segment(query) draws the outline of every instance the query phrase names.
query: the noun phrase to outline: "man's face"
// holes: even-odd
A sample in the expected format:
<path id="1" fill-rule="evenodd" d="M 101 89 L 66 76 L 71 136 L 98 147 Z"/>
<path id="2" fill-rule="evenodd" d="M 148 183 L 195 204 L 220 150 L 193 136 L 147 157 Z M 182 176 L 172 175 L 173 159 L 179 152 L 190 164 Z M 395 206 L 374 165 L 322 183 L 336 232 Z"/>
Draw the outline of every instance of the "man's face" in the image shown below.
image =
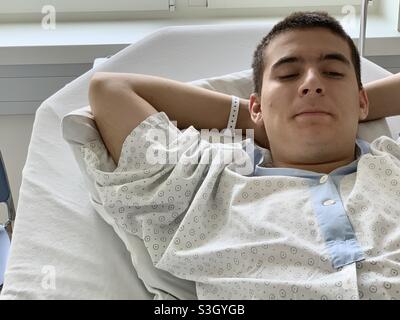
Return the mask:
<path id="1" fill-rule="evenodd" d="M 287 31 L 273 39 L 264 52 L 265 69 L 263 79 L 261 98 L 254 94 L 250 97 L 250 110 L 254 121 L 263 121 L 268 137 L 273 157 L 279 156 L 282 161 L 288 160 L 311 164 L 321 161 L 333 161 L 343 153 L 348 152 L 354 145 L 359 120 L 365 119 L 368 113 L 368 101 L 364 90 L 359 90 L 356 76 L 352 62 L 350 47 L 344 39 L 323 28 Z"/>

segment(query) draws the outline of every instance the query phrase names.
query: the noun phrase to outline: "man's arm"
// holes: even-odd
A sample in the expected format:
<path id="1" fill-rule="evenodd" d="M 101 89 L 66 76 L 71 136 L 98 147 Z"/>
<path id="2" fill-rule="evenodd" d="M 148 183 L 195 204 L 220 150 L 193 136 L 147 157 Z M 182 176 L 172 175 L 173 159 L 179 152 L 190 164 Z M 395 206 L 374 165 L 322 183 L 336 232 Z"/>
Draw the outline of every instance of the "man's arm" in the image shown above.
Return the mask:
<path id="1" fill-rule="evenodd" d="M 368 121 L 377 119 L 385 117 L 400 115 L 400 73 L 366 84 L 365 87 L 368 97 L 370 103 L 369 114 L 367 118 L 363 121 Z"/>
<path id="2" fill-rule="evenodd" d="M 90 105 L 98 127 L 107 148 L 117 164 L 123 143 L 128 134 L 138 125 L 149 116 L 157 112 L 165 112 L 172 121 L 177 121 L 177 128 L 182 129 L 192 126 L 198 129 L 211 129 L 215 128 L 219 130 L 226 129 L 231 107 L 231 96 L 172 80 L 158 77 L 138 74 L 97 72 L 90 81 L 89 96 Z M 247 100 L 241 98 L 237 124 L 237 129 L 255 129 L 255 139 L 262 139 L 263 134 L 259 128 L 255 128 L 250 118 Z"/>

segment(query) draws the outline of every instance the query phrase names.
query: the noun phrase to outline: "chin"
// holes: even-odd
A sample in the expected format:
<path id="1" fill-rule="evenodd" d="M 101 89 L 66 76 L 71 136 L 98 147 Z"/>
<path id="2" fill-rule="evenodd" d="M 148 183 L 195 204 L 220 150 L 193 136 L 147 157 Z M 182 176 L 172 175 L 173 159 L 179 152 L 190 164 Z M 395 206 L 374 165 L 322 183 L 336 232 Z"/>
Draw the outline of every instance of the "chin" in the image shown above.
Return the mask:
<path id="1" fill-rule="evenodd" d="M 321 129 L 315 129 L 313 130 L 305 130 L 299 134 L 298 134 L 296 139 L 298 139 L 300 143 L 302 141 L 310 143 L 324 143 L 338 138 L 338 133 Z"/>

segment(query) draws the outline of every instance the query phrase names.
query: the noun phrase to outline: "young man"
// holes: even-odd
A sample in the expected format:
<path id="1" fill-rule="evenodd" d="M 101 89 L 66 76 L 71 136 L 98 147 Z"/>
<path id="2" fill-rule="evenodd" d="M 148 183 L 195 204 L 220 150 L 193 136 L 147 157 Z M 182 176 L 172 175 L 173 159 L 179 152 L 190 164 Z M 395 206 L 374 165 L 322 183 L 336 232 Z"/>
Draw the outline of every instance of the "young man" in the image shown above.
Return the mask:
<path id="1" fill-rule="evenodd" d="M 96 73 L 92 80 L 89 94 L 91 106 L 105 145 L 118 166 L 112 173 L 103 170 L 100 156 L 107 151 L 99 140 L 83 148 L 88 169 L 95 177 L 105 210 L 124 231 L 142 238 L 155 266 L 183 279 L 196 281 L 197 297 L 213 299 L 326 299 L 400 298 L 400 240 L 398 236 L 400 229 L 400 145 L 388 137 L 381 137 L 370 145 L 356 138 L 358 122 L 399 114 L 392 101 L 400 101 L 400 79 L 398 75 L 369 85 L 364 89 L 361 82 L 359 56 L 353 43 L 335 19 L 323 13 L 307 12 L 293 14 L 281 22 L 262 40 L 255 53 L 253 64 L 255 89 L 249 101 L 241 100 L 237 127 L 254 129 L 256 143 L 271 150 L 256 151 L 254 159 L 244 150 L 252 141 L 226 145 L 198 141 L 199 129 L 225 128 L 230 111 L 231 97 L 170 80 L 142 75 Z M 148 156 L 161 153 L 176 162 L 150 163 Z M 237 159 L 250 163 L 252 171 L 249 175 L 240 174 Z M 230 164 L 224 161 L 226 154 L 240 154 Z M 179 129 L 188 128 L 182 134 L 169 120 L 176 120 Z M 211 156 L 211 162 L 200 161 Z M 165 134 L 170 140 L 159 138 Z"/>

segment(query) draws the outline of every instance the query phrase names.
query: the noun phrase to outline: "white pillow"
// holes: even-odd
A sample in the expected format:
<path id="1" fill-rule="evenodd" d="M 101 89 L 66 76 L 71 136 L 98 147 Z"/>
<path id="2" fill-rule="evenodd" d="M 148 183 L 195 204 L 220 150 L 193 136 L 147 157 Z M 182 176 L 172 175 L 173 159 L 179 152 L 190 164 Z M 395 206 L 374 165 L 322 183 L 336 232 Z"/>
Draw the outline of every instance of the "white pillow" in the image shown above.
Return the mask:
<path id="1" fill-rule="evenodd" d="M 166 292 L 179 299 L 192 299 L 196 297 L 195 288 L 194 283 L 176 277 L 162 270 L 156 269 L 153 265 L 142 242 L 138 238 L 138 241 L 128 241 L 127 236 L 124 232 L 113 225 L 112 221 L 106 221 L 113 226 L 115 231 L 124 243 L 131 254 L 132 260 L 139 277 L 142 279 L 148 290 L 158 295 L 159 298 L 169 298 L 168 294 L 163 296 L 160 292 Z M 102 211 L 100 198 L 95 186 L 95 183 L 87 172 L 81 151 L 81 147 L 85 144 L 89 142 L 101 139 L 89 106 L 76 110 L 66 115 L 62 121 L 62 130 L 64 138 L 70 146 L 83 176 L 87 187 L 90 193 L 91 200 L 97 212 L 106 220 L 106 216 Z M 248 99 L 253 89 L 252 76 L 252 69 L 242 71 L 218 77 L 197 80 L 190 83 L 208 89 Z M 388 126 L 385 119 L 360 124 L 358 137 L 369 142 L 380 136 L 385 135 L 391 136 Z M 104 159 L 100 162 L 105 164 L 102 170 L 107 171 L 112 171 L 117 167 L 109 154 L 103 154 Z"/>
<path id="2" fill-rule="evenodd" d="M 189 82 L 190 84 L 211 90 L 237 96 L 241 98 L 248 99 L 251 93 L 253 92 L 252 69 L 247 69 L 249 70 L 245 70 L 221 76 L 208 78 L 204 79 L 200 79 L 195 81 Z"/>

